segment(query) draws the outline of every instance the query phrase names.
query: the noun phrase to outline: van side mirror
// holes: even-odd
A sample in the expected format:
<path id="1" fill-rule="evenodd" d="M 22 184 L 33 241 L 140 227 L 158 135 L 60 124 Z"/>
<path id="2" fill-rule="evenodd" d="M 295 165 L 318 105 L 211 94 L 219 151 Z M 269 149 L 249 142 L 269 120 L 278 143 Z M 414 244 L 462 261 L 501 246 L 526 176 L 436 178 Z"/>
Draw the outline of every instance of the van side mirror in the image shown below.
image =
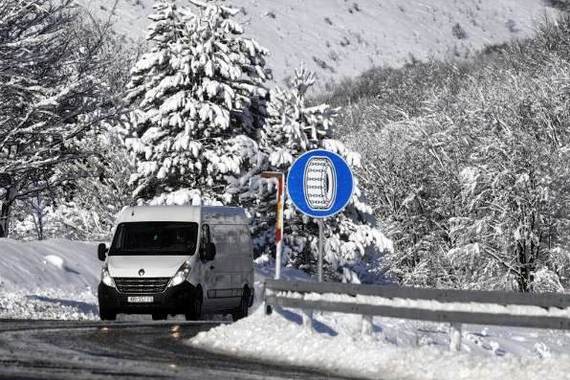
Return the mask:
<path id="1" fill-rule="evenodd" d="M 106 244 L 104 243 L 100 243 L 98 246 L 98 259 L 101 261 L 105 261 L 107 250 Z"/>
<path id="2" fill-rule="evenodd" d="M 200 255 L 201 259 L 205 261 L 213 261 L 216 255 L 216 248 L 214 243 L 210 242 L 205 244 L 205 248 L 201 250 Z"/>

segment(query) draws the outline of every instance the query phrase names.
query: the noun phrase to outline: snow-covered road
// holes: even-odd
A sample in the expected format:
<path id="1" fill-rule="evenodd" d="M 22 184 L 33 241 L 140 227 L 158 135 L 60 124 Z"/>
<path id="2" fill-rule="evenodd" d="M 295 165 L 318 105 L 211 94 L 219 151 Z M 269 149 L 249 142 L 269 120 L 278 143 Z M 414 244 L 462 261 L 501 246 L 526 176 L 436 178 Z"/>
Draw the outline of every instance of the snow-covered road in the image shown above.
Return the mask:
<path id="1" fill-rule="evenodd" d="M 129 323 L 119 322 L 111 323 L 68 321 L 13 321 L 0 321 L 0 378 L 15 379 L 99 379 L 114 378 L 223 379 L 318 379 L 331 378 L 313 371 L 282 366 L 208 353 L 188 346 L 183 341 L 216 325 L 211 322 L 165 322 Z"/>

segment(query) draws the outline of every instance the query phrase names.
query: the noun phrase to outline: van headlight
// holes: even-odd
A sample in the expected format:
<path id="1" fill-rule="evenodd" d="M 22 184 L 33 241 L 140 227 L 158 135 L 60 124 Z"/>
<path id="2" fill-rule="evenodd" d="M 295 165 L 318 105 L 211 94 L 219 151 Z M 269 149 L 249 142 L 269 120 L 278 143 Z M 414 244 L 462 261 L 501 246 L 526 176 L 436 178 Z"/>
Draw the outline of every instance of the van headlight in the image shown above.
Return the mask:
<path id="1" fill-rule="evenodd" d="M 107 267 L 106 265 L 102 268 L 101 277 L 101 282 L 106 285 L 110 287 L 116 288 L 115 282 L 114 281 L 112 277 L 110 275 Z"/>
<path id="2" fill-rule="evenodd" d="M 168 287 L 171 287 L 179 285 L 183 283 L 187 278 L 190 272 L 190 264 L 187 260 L 179 269 L 175 275 L 173 276 L 168 285 Z"/>

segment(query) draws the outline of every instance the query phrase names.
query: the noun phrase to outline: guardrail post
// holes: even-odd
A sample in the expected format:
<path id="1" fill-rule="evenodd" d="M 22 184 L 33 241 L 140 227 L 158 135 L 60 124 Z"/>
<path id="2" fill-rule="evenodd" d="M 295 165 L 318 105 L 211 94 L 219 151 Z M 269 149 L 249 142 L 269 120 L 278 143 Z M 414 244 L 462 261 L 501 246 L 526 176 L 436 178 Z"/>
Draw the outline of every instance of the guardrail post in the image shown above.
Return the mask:
<path id="1" fill-rule="evenodd" d="M 312 328 L 312 322 L 313 314 L 313 310 L 306 309 L 302 309 L 302 315 L 303 325 L 305 329 L 307 329 L 311 330 Z"/>
<path id="2" fill-rule="evenodd" d="M 364 315 L 362 316 L 361 329 L 361 334 L 364 336 L 371 336 L 373 332 L 373 317 L 370 315 Z"/>
<path id="3" fill-rule="evenodd" d="M 264 302 L 265 311 L 265 315 L 268 316 L 272 314 L 273 309 L 271 305 L 268 301 L 268 297 L 267 297 L 270 290 L 267 289 L 265 283 L 264 284 L 262 288 L 262 298 Z"/>
<path id="4" fill-rule="evenodd" d="M 462 323 L 452 322 L 450 324 L 449 334 L 450 338 L 450 351 L 455 352 L 459 352 L 461 348 L 462 338 Z"/>

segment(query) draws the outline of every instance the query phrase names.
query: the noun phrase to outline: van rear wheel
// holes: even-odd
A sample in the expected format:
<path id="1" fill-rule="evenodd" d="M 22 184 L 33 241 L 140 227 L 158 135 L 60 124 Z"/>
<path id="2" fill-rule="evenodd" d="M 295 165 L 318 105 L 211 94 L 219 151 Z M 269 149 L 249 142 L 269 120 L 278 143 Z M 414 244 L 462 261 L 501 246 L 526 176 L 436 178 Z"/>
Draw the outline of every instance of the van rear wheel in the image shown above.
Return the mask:
<path id="1" fill-rule="evenodd" d="M 232 312 L 232 317 L 233 321 L 236 321 L 240 319 L 244 318 L 248 316 L 249 305 L 250 301 L 250 292 L 248 286 L 244 287 L 244 288 L 239 307 Z"/>

